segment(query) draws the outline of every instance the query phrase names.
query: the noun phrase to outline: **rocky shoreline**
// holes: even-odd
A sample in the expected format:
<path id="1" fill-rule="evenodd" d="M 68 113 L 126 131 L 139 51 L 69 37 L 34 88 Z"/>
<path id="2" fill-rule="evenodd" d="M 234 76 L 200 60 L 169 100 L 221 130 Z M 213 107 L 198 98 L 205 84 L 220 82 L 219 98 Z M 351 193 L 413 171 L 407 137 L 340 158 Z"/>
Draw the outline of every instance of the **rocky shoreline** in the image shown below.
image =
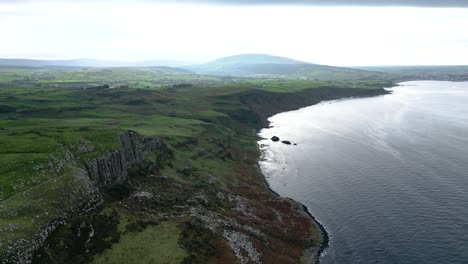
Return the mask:
<path id="1" fill-rule="evenodd" d="M 304 204 L 301 203 L 290 198 L 286 198 L 293 204 L 295 209 L 305 214 L 312 220 L 312 224 L 315 225 L 319 233 L 319 246 L 309 248 L 305 253 L 306 259 L 306 263 L 316 264 L 320 262 L 320 257 L 329 246 L 329 235 L 324 225 L 317 220 Z M 333 96 L 329 99 L 324 98 L 324 100 L 316 101 L 316 100 L 311 104 L 306 106 L 302 105 L 303 106 L 298 105 L 297 109 L 304 107 L 311 106 L 319 103 L 325 101 L 345 99 L 359 98 L 377 96 L 388 94 L 391 92 L 387 90 L 384 89 L 373 91 L 369 94 L 363 93 L 355 95 L 338 97 Z M 266 176 L 261 169 L 259 163 L 264 156 L 264 154 L 259 144 L 257 144 L 260 152 L 259 158 L 257 159 L 256 168 L 264 181 L 267 188 L 271 193 L 273 195 L 281 198 L 282 196 L 272 189 L 269 184 Z M 268 117 L 260 114 L 262 126 L 265 128 L 271 127 L 271 125 L 268 121 Z M 274 136 L 271 140 L 274 142 L 279 142 L 281 138 Z M 293 110 L 294 106 L 284 106 L 289 111 Z M 270 116 L 277 114 L 274 110 L 268 109 L 270 111 Z M 260 130 L 262 129 L 257 129 L 257 134 Z M 260 136 L 258 139 L 262 139 Z"/>
<path id="2" fill-rule="evenodd" d="M 271 188 L 265 175 L 262 171 L 257 161 L 256 167 L 257 171 L 261 176 L 265 184 L 271 195 L 275 196 L 279 198 L 283 198 L 288 199 L 295 209 L 296 210 L 307 215 L 313 222 L 319 232 L 319 248 L 314 248 L 312 247 L 306 250 L 305 254 L 307 261 L 306 263 L 310 264 L 314 263 L 315 264 L 319 263 L 319 260 L 322 253 L 328 248 L 329 244 L 329 237 L 328 233 L 325 228 L 311 213 L 305 205 L 290 198 L 283 197 Z"/>

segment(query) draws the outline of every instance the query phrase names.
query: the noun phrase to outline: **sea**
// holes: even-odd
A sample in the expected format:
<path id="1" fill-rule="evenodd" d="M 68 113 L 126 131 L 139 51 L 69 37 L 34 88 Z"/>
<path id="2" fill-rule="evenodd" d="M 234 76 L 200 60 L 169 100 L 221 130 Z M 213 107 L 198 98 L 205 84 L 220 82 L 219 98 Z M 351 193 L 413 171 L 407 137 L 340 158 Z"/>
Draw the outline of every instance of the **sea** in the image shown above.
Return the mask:
<path id="1" fill-rule="evenodd" d="M 282 196 L 289 197 L 306 205 L 311 214 L 324 226 L 330 238 L 329 245 L 320 258 L 320 263 L 464 263 L 468 263 L 468 82 L 412 81 L 388 88 L 391 94 L 376 97 L 343 99 L 324 102 L 297 110 L 278 114 L 269 119 L 271 127 L 260 130 L 259 135 L 262 139 L 258 142 L 263 154 L 259 164 L 271 188 Z M 275 135 L 282 141 L 276 143 L 269 139 Z M 283 144 L 282 140 L 291 141 L 291 145 Z"/>

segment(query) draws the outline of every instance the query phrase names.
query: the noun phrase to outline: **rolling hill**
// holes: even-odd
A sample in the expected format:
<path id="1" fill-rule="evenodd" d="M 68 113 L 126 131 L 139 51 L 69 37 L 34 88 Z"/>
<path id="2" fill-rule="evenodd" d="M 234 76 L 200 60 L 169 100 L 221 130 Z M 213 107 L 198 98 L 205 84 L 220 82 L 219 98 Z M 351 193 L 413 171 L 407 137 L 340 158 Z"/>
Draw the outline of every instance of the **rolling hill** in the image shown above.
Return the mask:
<path id="1" fill-rule="evenodd" d="M 191 73 L 201 75 L 236 77 L 267 78 L 278 79 L 311 80 L 350 80 L 365 79 L 369 80 L 381 79 L 387 77 L 388 73 L 379 70 L 367 69 L 346 68 L 315 64 L 283 57 L 264 54 L 242 54 L 218 59 L 208 63 L 200 64 L 194 64 L 189 62 L 166 60 L 156 60 L 150 61 L 130 62 L 114 60 L 81 59 L 69 60 L 40 60 L 18 59 L 0 59 L 0 67 L 24 67 L 47 68 L 69 67 L 70 68 L 114 68 L 121 67 L 134 68 L 165 67 L 173 67 L 172 71 L 184 71 L 184 74 Z"/>
<path id="2" fill-rule="evenodd" d="M 299 61 L 283 57 L 274 56 L 265 54 L 242 54 L 223 58 L 204 64 L 194 65 L 183 67 L 199 74 L 208 75 L 214 75 L 263 78 L 296 79 L 310 80 L 314 79 L 321 80 L 336 80 L 369 79 L 374 79 L 384 74 L 378 72 L 365 70 L 328 66 Z"/>

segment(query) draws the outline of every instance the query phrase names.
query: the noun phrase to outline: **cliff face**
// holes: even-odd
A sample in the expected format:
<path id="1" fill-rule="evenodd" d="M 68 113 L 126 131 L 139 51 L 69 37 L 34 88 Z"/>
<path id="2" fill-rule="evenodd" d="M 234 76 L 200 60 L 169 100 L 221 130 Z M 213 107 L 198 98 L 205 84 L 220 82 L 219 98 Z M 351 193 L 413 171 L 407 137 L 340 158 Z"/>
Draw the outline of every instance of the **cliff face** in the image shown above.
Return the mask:
<path id="1" fill-rule="evenodd" d="M 256 119 L 257 129 L 269 126 L 268 118 L 281 112 L 290 111 L 316 104 L 323 101 L 347 98 L 369 97 L 388 94 L 389 92 L 384 89 L 365 89 L 347 88 L 321 87 L 323 88 L 308 89 L 295 93 L 279 93 L 262 91 L 258 90 L 250 91 L 240 96 L 241 102 L 248 106 L 253 113 Z M 304 253 L 306 263 L 319 263 L 320 254 L 328 247 L 329 238 L 323 226 L 311 215 L 303 204 L 290 199 L 286 199 L 291 205 L 291 210 L 296 213 L 303 214 L 310 220 L 313 227 L 317 232 L 316 236 L 313 240 L 312 245 L 308 245 L 308 249 Z M 289 225 L 291 228 L 290 232 L 298 230 L 296 225 L 301 221 L 297 221 Z M 280 200 L 284 199 L 270 189 L 274 197 Z M 265 181 L 268 189 L 269 189 L 268 183 Z"/>
<path id="2" fill-rule="evenodd" d="M 259 120 L 261 127 L 268 127 L 268 118 L 278 113 L 292 110 L 316 104 L 322 101 L 354 97 L 367 97 L 388 94 L 389 92 L 383 89 L 368 89 L 346 88 L 324 87 L 320 88 L 308 89 L 295 93 L 279 93 L 262 91 L 258 90 L 250 91 L 240 96 L 240 100 L 250 108 L 255 113 Z"/>
<path id="3" fill-rule="evenodd" d="M 60 226 L 66 224 L 68 218 L 93 209 L 102 202 L 101 189 L 113 183 L 124 181 L 127 176 L 127 171 L 131 166 L 140 162 L 151 152 L 165 149 L 165 144 L 157 138 L 144 136 L 132 131 L 124 131 L 119 134 L 120 148 L 83 164 L 84 169 L 77 166 L 72 154 L 67 153 L 67 163 L 70 168 L 68 173 L 31 189 L 23 194 L 6 201 L 0 208 L 0 219 L 10 222 L 8 226 L 14 234 L 4 234 L 13 238 L 9 243 L 0 243 L 0 260 L 2 264 L 11 263 L 30 263 L 35 251 L 39 249 L 47 238 Z M 46 213 L 39 219 L 36 215 L 32 215 L 26 210 L 18 210 L 15 206 L 18 202 L 26 206 L 32 205 L 43 208 Z M 24 218 L 30 218 L 33 223 L 25 226 L 16 225 L 16 221 L 24 221 Z M 9 231 L 0 224 L 0 231 Z"/>
<path id="4" fill-rule="evenodd" d="M 9 263 L 30 263 L 36 251 L 41 248 L 45 240 L 61 226 L 66 224 L 69 217 L 78 214 L 92 210 L 102 202 L 102 197 L 99 191 L 89 179 L 89 177 L 85 170 L 78 168 L 73 168 L 67 173 L 29 190 L 21 194 L 21 197 L 13 197 L 4 204 L 0 213 L 0 220 L 11 222 L 10 223 L 11 230 L 5 230 L 4 226 L 0 225 L 0 229 L 6 237 L 13 237 L 10 241 L 4 245 L 0 244 L 0 263 L 4 264 Z M 31 207 L 37 207 L 41 209 L 31 215 Z M 19 203 L 23 205 L 20 209 L 15 205 Z M 26 223 L 20 221 L 26 221 Z"/>
<path id="5" fill-rule="evenodd" d="M 117 150 L 85 163 L 84 166 L 88 173 L 89 177 L 96 187 L 102 188 L 116 182 L 120 182 L 126 179 L 127 175 L 127 170 L 133 165 L 142 161 L 147 154 L 152 151 L 164 149 L 164 143 L 157 138 L 144 136 L 132 131 L 126 131 L 119 134 L 119 139 L 121 147 Z"/>

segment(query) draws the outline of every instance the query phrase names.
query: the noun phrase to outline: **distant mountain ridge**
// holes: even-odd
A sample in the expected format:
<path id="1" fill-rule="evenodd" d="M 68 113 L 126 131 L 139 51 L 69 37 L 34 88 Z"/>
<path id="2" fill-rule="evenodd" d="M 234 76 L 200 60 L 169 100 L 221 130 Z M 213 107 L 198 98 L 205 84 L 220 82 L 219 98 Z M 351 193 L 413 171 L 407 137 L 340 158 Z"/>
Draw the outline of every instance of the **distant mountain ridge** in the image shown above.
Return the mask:
<path id="1" fill-rule="evenodd" d="M 223 58 L 208 63 L 195 65 L 185 66 L 184 68 L 199 74 L 208 75 L 233 76 L 244 77 L 269 78 L 292 79 L 305 79 L 334 80 L 371 79 L 383 73 L 365 70 L 329 66 L 316 64 L 295 60 L 288 58 L 264 54 L 242 54 Z"/>
<path id="2" fill-rule="evenodd" d="M 222 65 L 231 64 L 311 64 L 306 62 L 296 60 L 284 57 L 277 56 L 265 54 L 242 54 L 221 58 L 207 64 L 224 64 Z"/>
<path id="3" fill-rule="evenodd" d="M 134 62 L 130 62 L 114 60 L 81 59 L 63 60 L 43 60 L 21 59 L 0 59 L 0 66 L 8 67 L 101 67 L 105 68 L 116 67 L 155 67 L 160 66 L 175 67 L 179 67 L 193 64 L 195 62 L 189 62 L 170 60 L 157 60 Z"/>
<path id="4" fill-rule="evenodd" d="M 66 67 L 95 68 L 130 67 L 171 67 L 180 69 L 201 75 L 227 76 L 234 77 L 268 78 L 285 79 L 312 80 L 344 80 L 367 79 L 374 79 L 385 74 L 384 73 L 370 70 L 337 67 L 315 64 L 283 57 L 264 54 L 241 54 L 222 58 L 207 63 L 197 64 L 181 61 L 161 60 L 134 62 L 129 62 L 114 60 L 79 59 L 71 60 L 39 60 L 17 59 L 0 59 L 0 67 Z"/>

